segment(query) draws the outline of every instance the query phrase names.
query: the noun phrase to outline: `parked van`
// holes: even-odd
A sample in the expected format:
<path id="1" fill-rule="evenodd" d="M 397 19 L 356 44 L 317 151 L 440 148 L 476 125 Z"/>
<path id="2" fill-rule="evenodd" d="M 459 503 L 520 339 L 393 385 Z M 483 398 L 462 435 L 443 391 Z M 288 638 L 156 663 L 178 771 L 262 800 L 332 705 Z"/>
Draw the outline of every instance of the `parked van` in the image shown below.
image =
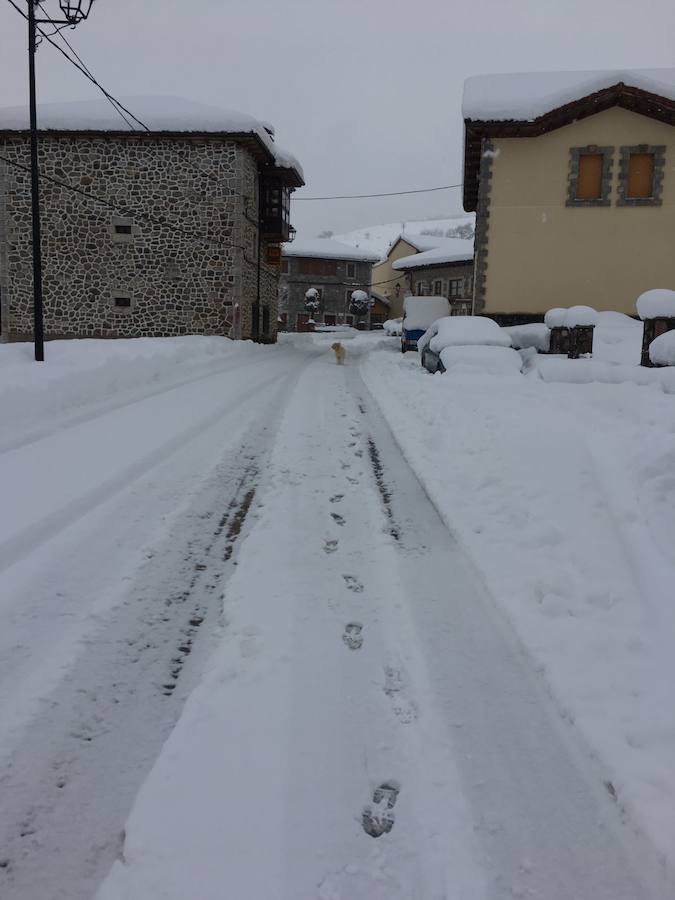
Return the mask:
<path id="1" fill-rule="evenodd" d="M 417 350 L 417 341 L 435 321 L 450 314 L 450 305 L 447 298 L 435 296 L 409 296 L 404 299 L 401 341 L 401 347 L 403 354 L 408 350 Z"/>

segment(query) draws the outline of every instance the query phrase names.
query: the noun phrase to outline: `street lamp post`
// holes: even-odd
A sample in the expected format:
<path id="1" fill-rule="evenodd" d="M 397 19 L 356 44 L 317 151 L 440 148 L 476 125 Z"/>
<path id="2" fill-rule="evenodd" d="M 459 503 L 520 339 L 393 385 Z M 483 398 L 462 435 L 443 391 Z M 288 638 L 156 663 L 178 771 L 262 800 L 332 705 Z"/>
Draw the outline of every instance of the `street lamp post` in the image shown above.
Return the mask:
<path id="1" fill-rule="evenodd" d="M 34 324 L 34 347 L 35 361 L 44 362 L 44 328 L 42 274 L 38 146 L 35 64 L 35 57 L 37 46 L 37 27 L 41 24 L 68 26 L 74 27 L 88 17 L 94 0 L 58 0 L 64 18 L 60 20 L 46 19 L 36 19 L 36 10 L 40 0 L 28 0 L 29 56 L 30 147 L 32 219 Z"/>

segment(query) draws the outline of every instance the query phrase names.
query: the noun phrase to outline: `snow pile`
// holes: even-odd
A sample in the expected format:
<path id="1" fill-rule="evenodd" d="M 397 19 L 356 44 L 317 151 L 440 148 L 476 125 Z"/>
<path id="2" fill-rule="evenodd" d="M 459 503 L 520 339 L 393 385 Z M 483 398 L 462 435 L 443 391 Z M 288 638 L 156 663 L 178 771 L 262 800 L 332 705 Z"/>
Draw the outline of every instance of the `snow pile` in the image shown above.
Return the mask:
<path id="1" fill-rule="evenodd" d="M 403 327 L 406 331 L 427 330 L 437 318 L 448 316 L 450 310 L 448 298 L 440 297 L 416 297 L 409 296 L 404 299 L 404 308 Z"/>
<path id="2" fill-rule="evenodd" d="M 595 360 L 627 366 L 640 366 L 641 357 L 643 326 L 641 322 L 622 313 L 610 311 L 598 312 L 598 322 L 594 330 L 593 339 L 593 356 Z"/>
<path id="3" fill-rule="evenodd" d="M 642 294 L 637 301 L 637 308 L 638 314 L 642 320 L 660 317 L 675 317 L 675 291 L 668 289 L 652 289 Z"/>
<path id="4" fill-rule="evenodd" d="M 547 353 L 549 349 L 550 339 L 550 329 L 545 323 L 531 323 L 521 325 L 506 327 L 504 329 L 511 337 L 512 346 L 516 349 L 526 349 L 531 347 L 542 353 Z"/>
<path id="5" fill-rule="evenodd" d="M 479 345 L 465 346 L 450 345 L 444 347 L 440 352 L 440 358 L 447 373 L 478 373 L 492 375 L 513 375 L 521 372 L 523 361 L 518 352 L 510 347 L 500 346 L 483 346 Z"/>
<path id="6" fill-rule="evenodd" d="M 474 247 L 472 240 L 456 239 L 446 239 L 433 249 L 398 259 L 391 265 L 394 270 L 407 270 L 421 268 L 432 265 L 439 265 L 465 261 L 468 265 L 473 261 Z"/>
<path id="7" fill-rule="evenodd" d="M 248 353 L 256 355 L 262 351 L 262 346 L 248 342 L 235 342 L 223 337 L 185 336 L 172 338 L 148 338 L 109 340 L 88 339 L 65 341 L 50 341 L 45 346 L 46 363 L 38 364 L 33 361 L 33 345 L 24 343 L 0 344 L 0 417 L 3 423 L 3 439 L 18 429 L 47 426 L 57 418 L 95 404 L 101 406 L 147 393 L 224 367 L 230 358 Z"/>
<path id="8" fill-rule="evenodd" d="M 649 354 L 651 362 L 655 365 L 660 366 L 675 366 L 675 330 L 672 330 L 656 337 L 651 343 L 649 347 Z"/>
<path id="9" fill-rule="evenodd" d="M 552 308 L 545 313 L 544 320 L 545 325 L 550 329 L 558 327 L 565 327 L 565 320 L 567 312 L 567 308 Z"/>
<path id="10" fill-rule="evenodd" d="M 396 318 L 398 319 L 389 320 L 385 321 L 383 325 L 383 329 L 387 335 L 392 336 L 400 336 L 402 332 L 402 318 Z"/>
<path id="11" fill-rule="evenodd" d="M 564 327 L 571 328 L 584 326 L 596 326 L 598 319 L 598 314 L 596 310 L 588 306 L 579 305 L 568 308 L 564 318 Z"/>
<path id="12" fill-rule="evenodd" d="M 675 581 L 675 478 L 674 397 L 631 384 L 559 384 L 532 378 L 432 378 L 393 353 L 376 352 L 365 360 L 363 372 L 399 443 L 432 500 L 484 576 L 496 602 L 512 623 L 568 725 L 578 730 L 598 787 L 605 785 L 627 816 L 639 824 L 671 867 L 675 866 L 675 723 L 671 693 L 675 678 L 673 585 Z M 575 373 L 598 364 L 582 360 L 569 362 Z M 566 360 L 541 360 L 547 367 Z M 645 369 L 640 376 L 655 377 Z"/>
<path id="13" fill-rule="evenodd" d="M 546 72 L 536 72 L 481 75 L 468 78 L 465 82 L 462 108 L 464 119 L 491 121 L 531 121 L 550 111 L 620 83 L 675 100 L 675 69 L 662 69 Z"/>
<path id="14" fill-rule="evenodd" d="M 122 97 L 121 102 L 153 132 L 177 133 L 254 134 L 273 156 L 277 165 L 283 168 L 295 169 L 302 179 L 303 172 L 299 162 L 289 153 L 276 145 L 267 124 L 247 114 L 177 97 L 159 95 Z M 115 132 L 124 132 L 130 130 L 113 106 L 104 100 L 41 103 L 38 108 L 38 126 L 40 130 Z M 27 106 L 0 108 L 0 131 L 26 131 L 29 126 L 29 114 Z"/>
<path id="15" fill-rule="evenodd" d="M 440 353 L 444 348 L 454 346 L 476 346 L 511 347 L 511 339 L 508 333 L 491 319 L 485 317 L 471 316 L 446 316 L 435 321 L 418 341 L 418 350 L 422 350 L 428 345 L 433 352 Z"/>

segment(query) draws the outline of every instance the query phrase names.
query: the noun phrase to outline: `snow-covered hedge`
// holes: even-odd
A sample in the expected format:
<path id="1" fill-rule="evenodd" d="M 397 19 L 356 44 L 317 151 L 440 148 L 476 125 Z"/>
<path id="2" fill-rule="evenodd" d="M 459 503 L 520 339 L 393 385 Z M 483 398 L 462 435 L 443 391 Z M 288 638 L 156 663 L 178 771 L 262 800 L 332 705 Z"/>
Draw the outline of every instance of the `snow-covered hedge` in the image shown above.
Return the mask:
<path id="1" fill-rule="evenodd" d="M 421 352 L 427 345 L 433 352 L 440 353 L 444 348 L 452 346 L 478 346 L 511 347 L 511 336 L 491 319 L 478 316 L 447 316 L 434 321 L 422 337 L 418 341 L 418 348 Z"/>
<path id="2" fill-rule="evenodd" d="M 564 308 L 552 308 L 545 313 L 544 320 L 545 325 L 550 329 L 557 327 L 565 327 L 565 318 L 568 310 Z"/>
<path id="3" fill-rule="evenodd" d="M 637 301 L 637 310 L 641 320 L 659 317 L 675 317 L 675 291 L 668 289 L 652 289 L 642 294 Z"/>
<path id="4" fill-rule="evenodd" d="M 594 309 L 588 306 L 580 305 L 567 308 L 564 320 L 564 326 L 568 328 L 572 328 L 580 326 L 596 326 L 598 319 L 598 312 Z"/>
<path id="5" fill-rule="evenodd" d="M 649 347 L 649 354 L 651 362 L 655 365 L 662 366 L 675 366 L 675 329 L 660 335 L 653 340 Z"/>
<path id="6" fill-rule="evenodd" d="M 550 343 L 550 329 L 545 323 L 530 323 L 515 326 L 505 327 L 504 330 L 511 336 L 512 346 L 516 349 L 522 349 L 533 348 L 541 352 L 548 352 Z"/>
<path id="7" fill-rule="evenodd" d="M 519 353 L 510 347 L 491 345 L 455 346 L 445 346 L 440 353 L 440 358 L 447 372 L 463 372 L 482 373 L 494 375 L 507 375 L 520 373 L 523 361 Z"/>

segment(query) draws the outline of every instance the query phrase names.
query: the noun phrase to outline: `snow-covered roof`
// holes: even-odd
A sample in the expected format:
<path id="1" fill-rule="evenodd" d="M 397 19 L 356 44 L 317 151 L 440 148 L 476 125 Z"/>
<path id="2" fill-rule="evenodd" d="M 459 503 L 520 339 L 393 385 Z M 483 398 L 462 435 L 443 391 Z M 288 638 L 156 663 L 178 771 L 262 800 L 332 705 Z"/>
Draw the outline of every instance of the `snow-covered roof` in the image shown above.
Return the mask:
<path id="1" fill-rule="evenodd" d="M 413 234 L 407 231 L 403 231 L 400 236 L 400 239 L 408 243 L 421 253 L 438 247 L 448 240 L 448 238 L 425 234 Z"/>
<path id="2" fill-rule="evenodd" d="M 431 229 L 440 230 L 443 234 L 450 229 L 474 224 L 475 218 L 473 214 L 452 216 L 448 218 L 402 221 L 367 226 L 351 231 L 332 235 L 333 239 L 362 248 L 371 250 L 377 253 L 381 259 L 385 259 L 391 249 L 404 232 L 406 240 L 419 238 L 430 241 L 438 239 L 434 236 L 421 234 L 421 232 Z M 430 245 L 419 249 L 431 249 Z M 437 240 L 443 240 L 442 236 Z"/>
<path id="3" fill-rule="evenodd" d="M 547 72 L 495 74 L 474 76 L 465 80 L 462 110 L 465 119 L 487 121 L 530 121 L 550 111 L 614 85 L 622 83 L 675 101 L 675 68 L 659 69 Z"/>
<path id="4" fill-rule="evenodd" d="M 293 169 L 303 178 L 303 171 L 297 159 L 277 145 L 270 133 L 271 125 L 247 114 L 177 97 L 165 96 L 136 96 L 121 98 L 121 103 L 126 107 L 153 132 L 175 133 L 242 134 L 253 134 L 271 154 L 279 167 Z M 40 130 L 59 131 L 128 132 L 130 128 L 106 99 L 40 104 L 38 108 L 38 126 Z M 0 108 L 0 131 L 26 131 L 29 127 L 29 112 L 27 106 Z M 137 123 L 133 123 L 133 130 L 144 131 Z"/>
<path id="5" fill-rule="evenodd" d="M 379 255 L 371 250 L 359 248 L 330 239 L 316 238 L 305 240 L 297 240 L 289 244 L 285 244 L 282 252 L 284 256 L 324 258 L 350 260 L 376 263 L 379 259 Z"/>
<path id="6" fill-rule="evenodd" d="M 464 239 L 455 238 L 443 239 L 438 238 L 439 245 L 432 249 L 396 260 L 391 267 L 396 270 L 405 270 L 465 261 L 471 262 L 474 256 L 473 241 Z"/>

